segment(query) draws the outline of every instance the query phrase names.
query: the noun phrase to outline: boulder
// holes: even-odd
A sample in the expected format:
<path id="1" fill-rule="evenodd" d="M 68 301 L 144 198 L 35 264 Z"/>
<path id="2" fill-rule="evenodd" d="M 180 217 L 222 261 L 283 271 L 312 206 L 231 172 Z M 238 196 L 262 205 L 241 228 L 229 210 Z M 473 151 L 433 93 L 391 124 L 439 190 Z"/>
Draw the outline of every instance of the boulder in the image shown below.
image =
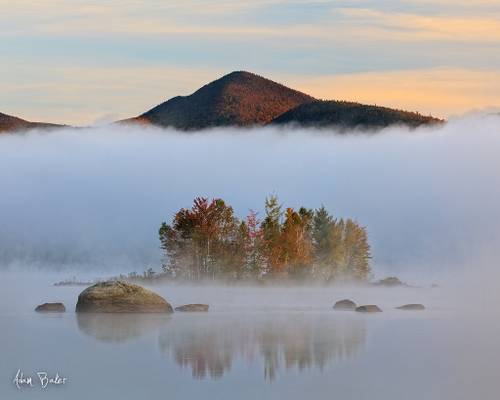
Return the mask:
<path id="1" fill-rule="evenodd" d="M 157 294 L 138 285 L 122 281 L 105 281 L 96 284 L 87 288 L 79 294 L 75 312 L 119 313 L 172 313 L 173 309 L 167 301 Z"/>
<path id="2" fill-rule="evenodd" d="M 64 312 L 66 311 L 65 307 L 63 303 L 56 302 L 54 303 L 45 303 L 38 305 L 35 309 L 35 311 L 40 312 Z"/>
<path id="3" fill-rule="evenodd" d="M 347 299 L 343 299 L 343 300 L 338 301 L 334 304 L 333 309 L 343 311 L 352 311 L 356 309 L 356 303 L 351 300 Z"/>
<path id="4" fill-rule="evenodd" d="M 407 304 L 399 307 L 397 307 L 397 309 L 404 310 L 425 310 L 425 306 L 421 304 Z"/>
<path id="5" fill-rule="evenodd" d="M 207 312 L 209 308 L 209 305 L 205 304 L 187 304 L 185 305 L 179 306 L 175 308 L 175 311 L 186 312 Z"/>
<path id="6" fill-rule="evenodd" d="M 382 312 L 382 310 L 376 305 L 363 305 L 356 308 L 355 311 L 360 312 L 365 312 L 369 313 L 376 312 Z"/>
<path id="7" fill-rule="evenodd" d="M 375 285 L 382 286 L 392 287 L 399 286 L 407 286 L 406 284 L 402 282 L 396 277 L 388 277 L 375 282 Z"/>

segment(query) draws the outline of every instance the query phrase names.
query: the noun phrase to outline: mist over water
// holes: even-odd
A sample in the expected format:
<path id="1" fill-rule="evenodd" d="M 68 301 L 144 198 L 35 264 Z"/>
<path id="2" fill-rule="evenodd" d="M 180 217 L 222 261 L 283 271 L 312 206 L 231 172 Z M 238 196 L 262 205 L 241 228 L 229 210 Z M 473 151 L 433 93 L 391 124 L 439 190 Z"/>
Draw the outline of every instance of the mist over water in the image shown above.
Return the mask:
<path id="1" fill-rule="evenodd" d="M 146 392 L 154 397 L 240 399 L 312 398 L 450 400 L 497 399 L 500 322 L 498 315 L 500 192 L 500 117 L 472 115 L 436 128 L 412 131 L 394 127 L 377 134 L 336 135 L 331 132 L 296 129 L 220 129 L 192 134 L 145 128 L 106 127 L 0 136 L 0 355 L 0 398 L 106 398 L 137 399 Z M 167 284 L 149 287 L 175 306 L 199 302 L 211 305 L 208 313 L 176 313 L 172 315 L 84 315 L 73 312 L 81 287 L 52 285 L 71 274 L 85 279 L 159 266 L 161 255 L 158 247 L 157 228 L 181 207 L 189 207 L 195 196 L 222 197 L 243 217 L 251 207 L 262 213 L 265 196 L 275 192 L 286 206 L 326 207 L 338 217 L 352 217 L 367 227 L 372 248 L 374 274 L 379 277 L 390 274 L 423 287 L 268 287 Z M 39 388 L 16 389 L 12 379 L 20 367 L 29 375 L 41 370 L 69 377 L 67 386 L 44 391 Z M 384 312 L 372 314 L 332 311 L 334 301 L 350 298 L 358 304 L 377 304 Z M 62 301 L 68 311 L 63 314 L 43 314 L 32 311 L 38 303 Z M 425 311 L 402 311 L 394 308 L 406 303 L 424 303 Z M 427 286 L 436 281 L 440 287 Z"/>
<path id="2" fill-rule="evenodd" d="M 440 127 L 411 131 L 401 127 L 389 128 L 378 134 L 335 135 L 331 132 L 288 128 L 220 129 L 191 134 L 150 128 L 109 126 L 76 130 L 64 130 L 0 136 L 0 269 L 17 271 L 31 267 L 76 272 L 126 272 L 152 266 L 159 270 L 161 256 L 157 235 L 160 222 L 170 219 L 180 207 L 189 207 L 196 196 L 221 197 L 233 206 L 237 215 L 243 217 L 253 208 L 262 216 L 265 197 L 274 192 L 286 206 L 318 208 L 323 204 L 336 216 L 354 218 L 367 228 L 374 258 L 372 264 L 375 275 L 395 274 L 413 282 L 438 280 L 452 269 L 475 264 L 480 256 L 488 262 L 496 257 L 499 242 L 500 203 L 500 117 L 477 115 L 454 120 Z"/>
<path id="3" fill-rule="evenodd" d="M 0 348 L 2 356 L 0 367 L 0 397 L 12 399 L 37 398 L 63 399 L 108 398 L 135 399 L 146 391 L 152 397 L 170 396 L 181 400 L 201 397 L 224 399 L 273 399 L 285 397 L 292 399 L 329 399 L 333 395 L 345 399 L 406 399 L 467 400 L 474 398 L 493 400 L 498 398 L 498 372 L 496 366 L 500 350 L 497 344 L 500 325 L 495 307 L 499 297 L 486 282 L 498 275 L 481 278 L 482 286 L 476 286 L 473 279 L 465 286 L 430 288 L 331 287 L 239 287 L 161 285 L 150 287 L 175 306 L 191 302 L 205 302 L 211 305 L 208 313 L 140 314 L 83 314 L 74 312 L 77 297 L 83 287 L 54 287 L 46 273 L 36 273 L 23 276 L 7 274 L 0 279 Z M 40 370 L 69 377 L 68 385 L 43 390 L 38 387 L 17 389 L 11 380 L 19 367 L 28 375 Z M 376 303 L 383 309 L 382 313 L 370 314 L 332 310 L 333 301 L 349 297 L 359 304 Z M 34 305 L 44 301 L 63 301 L 68 311 L 63 314 L 33 313 Z M 427 306 L 425 311 L 401 311 L 393 307 L 410 302 L 422 302 Z"/>

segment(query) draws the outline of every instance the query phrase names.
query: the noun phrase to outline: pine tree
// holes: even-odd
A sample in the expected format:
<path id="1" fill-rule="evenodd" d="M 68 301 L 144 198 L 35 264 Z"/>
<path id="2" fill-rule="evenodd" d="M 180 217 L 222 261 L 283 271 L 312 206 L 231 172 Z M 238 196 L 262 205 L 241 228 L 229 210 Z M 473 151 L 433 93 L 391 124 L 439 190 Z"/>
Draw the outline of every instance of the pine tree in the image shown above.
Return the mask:
<path id="1" fill-rule="evenodd" d="M 275 274 L 283 272 L 284 268 L 282 249 L 280 241 L 281 233 L 281 221 L 282 215 L 281 206 L 276 196 L 274 194 L 265 200 L 265 211 L 266 215 L 262 223 L 263 239 L 264 240 L 263 249 L 264 256 L 266 260 L 266 273 Z"/>

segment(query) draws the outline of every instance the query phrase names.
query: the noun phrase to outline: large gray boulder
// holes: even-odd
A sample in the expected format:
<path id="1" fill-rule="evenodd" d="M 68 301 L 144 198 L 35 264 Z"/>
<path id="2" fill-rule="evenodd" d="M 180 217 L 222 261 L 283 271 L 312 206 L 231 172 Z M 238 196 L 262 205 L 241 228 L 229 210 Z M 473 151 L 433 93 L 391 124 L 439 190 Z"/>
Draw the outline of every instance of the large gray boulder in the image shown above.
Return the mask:
<path id="1" fill-rule="evenodd" d="M 425 310 L 425 306 L 421 304 L 408 304 L 398 307 L 396 309 L 413 311 L 418 310 Z"/>
<path id="2" fill-rule="evenodd" d="M 157 294 L 138 285 L 122 281 L 104 281 L 96 284 L 87 288 L 78 296 L 78 300 L 76 306 L 76 312 L 118 313 L 173 313 L 172 307 L 167 301 Z"/>
<path id="3" fill-rule="evenodd" d="M 35 309 L 36 312 L 65 312 L 66 310 L 64 304 L 59 302 L 54 302 L 56 303 L 45 303 L 38 305 Z"/>
<path id="4" fill-rule="evenodd" d="M 356 308 L 355 311 L 360 312 L 370 313 L 377 312 L 382 312 L 382 310 L 376 305 L 363 305 Z"/>
<path id="5" fill-rule="evenodd" d="M 175 308 L 175 311 L 184 312 L 207 312 L 209 308 L 209 305 L 205 304 L 187 304 L 185 305 L 179 306 Z"/>
<path id="6" fill-rule="evenodd" d="M 343 299 L 343 300 L 338 301 L 334 304 L 333 308 L 336 310 L 343 311 L 352 311 L 356 309 L 356 303 L 351 300 L 347 299 Z"/>

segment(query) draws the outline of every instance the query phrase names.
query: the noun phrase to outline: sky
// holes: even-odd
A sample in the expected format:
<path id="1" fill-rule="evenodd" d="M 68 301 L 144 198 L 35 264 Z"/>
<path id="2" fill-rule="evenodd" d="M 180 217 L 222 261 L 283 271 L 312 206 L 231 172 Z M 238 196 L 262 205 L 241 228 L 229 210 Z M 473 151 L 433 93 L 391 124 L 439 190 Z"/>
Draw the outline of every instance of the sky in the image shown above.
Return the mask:
<path id="1" fill-rule="evenodd" d="M 138 115 L 170 97 L 189 94 L 202 85 L 234 70 L 245 70 L 254 72 L 320 98 L 349 100 L 413 110 L 441 117 L 451 117 L 473 111 L 500 108 L 500 0 L 345 0 L 341 1 L 229 0 L 200 1 L 130 0 L 85 1 L 75 0 L 0 0 L 0 22 L 2 38 L 0 42 L 0 111 L 31 120 L 81 125 L 98 123 Z"/>

